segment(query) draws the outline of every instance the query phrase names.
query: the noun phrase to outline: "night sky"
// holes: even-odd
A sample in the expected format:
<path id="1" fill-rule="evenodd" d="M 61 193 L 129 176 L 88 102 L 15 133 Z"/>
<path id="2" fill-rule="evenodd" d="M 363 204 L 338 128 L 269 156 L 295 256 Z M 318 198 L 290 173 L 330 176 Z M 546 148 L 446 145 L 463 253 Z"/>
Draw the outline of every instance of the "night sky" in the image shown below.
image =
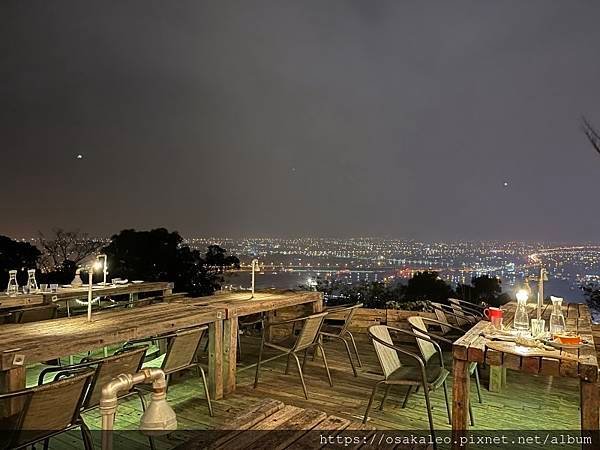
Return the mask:
<path id="1" fill-rule="evenodd" d="M 23 238 L 58 226 L 107 236 L 124 228 L 168 227 L 188 236 L 372 236 L 426 239 L 600 241 L 600 159 L 579 128 L 582 114 L 600 128 L 600 1 L 335 1 L 68 1 L 3 1 L 0 5 L 0 147 L 2 151 L 0 233 Z"/>

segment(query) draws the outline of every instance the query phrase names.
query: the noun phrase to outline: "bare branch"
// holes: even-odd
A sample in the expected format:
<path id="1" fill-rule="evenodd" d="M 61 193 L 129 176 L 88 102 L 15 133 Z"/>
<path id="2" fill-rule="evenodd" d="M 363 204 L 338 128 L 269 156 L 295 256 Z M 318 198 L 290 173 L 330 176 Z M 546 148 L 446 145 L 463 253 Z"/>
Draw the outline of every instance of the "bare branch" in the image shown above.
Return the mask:
<path id="1" fill-rule="evenodd" d="M 584 133 L 596 151 L 600 154 L 600 134 L 591 124 L 584 115 L 582 118 L 582 124 L 581 126 Z"/>

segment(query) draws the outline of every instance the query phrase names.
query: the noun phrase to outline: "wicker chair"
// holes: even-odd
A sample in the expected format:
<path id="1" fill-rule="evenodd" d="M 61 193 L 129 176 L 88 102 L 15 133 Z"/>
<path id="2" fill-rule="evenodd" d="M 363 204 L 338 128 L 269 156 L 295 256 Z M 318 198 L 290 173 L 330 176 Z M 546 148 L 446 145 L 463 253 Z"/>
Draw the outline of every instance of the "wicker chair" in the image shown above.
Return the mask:
<path id="1" fill-rule="evenodd" d="M 440 321 L 445 322 L 460 328 L 468 329 L 481 320 L 481 317 L 475 316 L 463 311 L 462 313 L 458 312 L 450 306 L 434 302 L 430 302 L 429 305 L 433 308 L 436 315 Z"/>
<path id="2" fill-rule="evenodd" d="M 46 449 L 50 438 L 66 431 L 79 427 L 81 431 L 85 450 L 93 449 L 92 437 L 89 429 L 81 419 L 81 406 L 94 374 L 93 370 L 87 370 L 79 374 L 57 381 L 40 386 L 29 388 L 0 395 L 0 409 L 7 411 L 17 411 L 6 417 L 0 418 L 0 430 L 2 430 L 2 439 L 0 439 L 0 449 L 19 449 L 43 441 Z"/>
<path id="3" fill-rule="evenodd" d="M 322 345 L 320 341 L 320 332 L 327 312 L 322 312 L 317 314 L 279 322 L 271 322 L 263 321 L 261 342 L 255 377 L 254 388 L 258 387 L 259 375 L 264 347 L 268 347 L 283 352 L 281 354 L 269 359 L 269 361 L 283 356 L 287 356 L 287 361 L 285 373 L 287 375 L 289 371 L 290 359 L 292 356 L 296 362 L 305 397 L 307 399 L 309 398 L 308 393 L 304 379 L 303 370 L 306 362 L 308 350 L 316 347 L 320 350 L 323 360 L 330 386 L 333 386 L 331 377 L 325 353 Z M 271 327 L 290 324 L 294 326 L 302 324 L 302 328 L 299 332 L 297 337 L 292 335 L 287 341 L 279 343 L 267 342 L 265 338 L 267 330 Z M 302 364 L 300 364 L 297 353 L 304 350 L 304 355 Z"/>
<path id="4" fill-rule="evenodd" d="M 9 321 L 20 324 L 54 319 L 57 317 L 58 305 L 53 304 L 47 305 L 37 306 L 19 309 L 11 311 L 11 315 Z"/>
<path id="5" fill-rule="evenodd" d="M 199 376 L 202 380 L 204 392 L 207 403 L 210 416 L 214 416 L 206 377 L 204 370 L 197 360 L 197 355 L 202 337 L 209 327 L 205 326 L 191 328 L 183 329 L 173 333 L 157 336 L 152 338 L 130 341 L 123 345 L 125 349 L 142 344 L 152 343 L 161 340 L 167 340 L 167 348 L 163 359 L 163 354 L 159 350 L 151 354 L 146 357 L 144 367 L 159 367 L 164 371 L 168 384 L 172 374 L 189 369 L 196 369 Z"/>
<path id="6" fill-rule="evenodd" d="M 425 318 L 417 316 L 408 317 L 408 321 L 412 327 L 415 333 L 422 333 L 435 340 L 451 346 L 453 344 L 453 340 L 449 339 L 445 336 L 441 336 L 430 331 L 428 327 L 428 324 L 439 327 L 451 328 L 455 331 L 464 333 L 460 328 L 454 327 L 433 319 Z M 475 362 L 471 362 L 469 366 L 469 374 L 475 376 L 477 394 L 479 403 L 483 403 L 482 398 L 480 382 L 478 370 L 478 364 Z M 425 345 L 422 341 L 418 340 L 420 346 Z"/>
<path id="7" fill-rule="evenodd" d="M 79 372 L 86 369 L 95 369 L 95 373 L 88 393 L 82 405 L 84 412 L 98 407 L 100 400 L 103 386 L 114 378 L 121 374 L 132 374 L 138 372 L 142 365 L 147 347 L 142 347 L 120 352 L 113 356 L 95 360 L 89 360 L 78 364 L 67 366 L 49 367 L 41 371 L 38 380 L 38 385 L 43 385 L 47 375 L 54 374 L 54 381 L 58 380 L 68 375 Z M 143 411 L 145 408 L 145 403 L 143 395 L 138 390 L 131 390 L 131 391 L 119 394 L 119 399 L 127 397 L 131 395 L 138 395 L 140 399 Z"/>
<path id="8" fill-rule="evenodd" d="M 452 309 L 453 309 L 455 313 L 465 315 L 469 315 L 474 316 L 480 319 L 480 320 L 484 318 L 484 315 L 482 310 L 476 307 L 476 305 L 459 299 L 449 298 L 448 300 Z"/>
<path id="9" fill-rule="evenodd" d="M 379 381 L 374 385 L 363 420 L 363 424 L 367 422 L 373 401 L 378 389 L 382 384 L 387 387 L 379 409 L 382 410 L 390 391 L 391 386 L 400 385 L 408 388 L 402 407 L 405 407 L 412 389 L 421 387 L 424 393 L 431 435 L 435 436 L 429 393 L 443 387 L 449 423 L 451 423 L 451 414 L 446 382 L 449 372 L 444 366 L 443 356 L 439 345 L 427 337 L 422 338 L 431 343 L 432 351 L 418 355 L 395 345 L 389 331 L 415 338 L 419 337 L 413 332 L 384 325 L 375 325 L 369 327 L 368 331 L 384 375 L 384 379 Z M 404 355 L 412 360 L 417 364 L 409 366 L 402 365 L 398 354 Z M 436 354 L 438 358 L 433 358 Z"/>
<path id="10" fill-rule="evenodd" d="M 364 305 L 361 303 L 353 305 L 341 305 L 326 309 L 327 314 L 335 314 L 335 318 L 325 318 L 321 336 L 331 338 L 337 339 L 344 343 L 351 366 L 355 377 L 358 376 L 357 371 L 352 356 L 349 345 L 345 338 L 347 336 L 349 337 L 356 357 L 358 366 L 362 368 L 362 365 L 354 338 L 348 328 L 356 311 Z"/>

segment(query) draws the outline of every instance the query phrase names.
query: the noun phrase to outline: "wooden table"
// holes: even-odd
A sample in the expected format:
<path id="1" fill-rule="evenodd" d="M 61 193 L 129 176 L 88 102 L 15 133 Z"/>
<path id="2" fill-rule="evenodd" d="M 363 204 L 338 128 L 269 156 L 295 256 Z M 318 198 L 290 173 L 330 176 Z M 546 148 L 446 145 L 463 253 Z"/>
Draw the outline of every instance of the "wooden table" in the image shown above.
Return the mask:
<path id="1" fill-rule="evenodd" d="M 31 306 L 38 306 L 44 303 L 44 298 L 42 294 L 17 294 L 13 296 L 10 296 L 5 293 L 0 293 L 0 312 L 4 312 L 13 309 L 21 308 Z"/>
<path id="2" fill-rule="evenodd" d="M 209 335 L 215 335 L 215 330 L 222 330 L 222 323 L 225 316 L 225 310 L 217 306 L 205 306 L 171 303 L 149 305 L 115 311 L 102 311 L 94 313 L 90 323 L 85 315 L 23 324 L 10 324 L 0 326 L 0 393 L 23 388 L 25 384 L 25 365 L 49 360 L 135 339 L 145 338 L 174 331 L 182 328 L 209 324 Z M 210 343 L 209 372 L 210 383 L 215 393 L 222 392 L 222 367 L 220 343 L 215 343 L 213 338 Z"/>
<path id="3" fill-rule="evenodd" d="M 156 292 L 164 296 L 171 294 L 174 286 L 171 282 L 143 282 L 141 283 L 132 283 L 104 286 L 97 284 L 94 285 L 92 290 L 93 296 L 128 295 L 135 300 L 138 294 Z M 57 291 L 53 293 L 49 292 L 42 293 L 44 303 L 59 302 L 81 299 L 87 299 L 88 291 L 88 287 L 85 283 L 83 286 L 75 288 L 73 287 L 67 288 L 59 287 Z"/>
<path id="4" fill-rule="evenodd" d="M 311 291 L 307 292 L 281 291 L 255 293 L 254 298 L 250 298 L 251 294 L 247 292 L 224 292 L 212 296 L 199 298 L 182 300 L 189 304 L 217 306 L 225 309 L 226 315 L 223 324 L 223 340 L 222 344 L 223 358 L 223 387 L 225 395 L 236 390 L 237 355 L 238 323 L 239 317 L 266 312 L 271 312 L 284 308 L 306 304 L 311 305 L 313 313 L 321 312 L 323 308 L 323 299 L 321 293 Z M 222 346 L 216 337 L 215 341 L 218 347 Z M 223 393 L 214 393 L 218 395 Z"/>
<path id="5" fill-rule="evenodd" d="M 375 433 L 375 429 L 369 425 L 328 414 L 319 410 L 307 409 L 285 404 L 277 400 L 265 399 L 254 407 L 237 415 L 229 421 L 225 427 L 220 427 L 223 431 L 212 434 L 204 433 L 200 436 L 192 439 L 176 448 L 181 449 L 227 449 L 234 448 L 238 450 L 245 449 L 291 449 L 295 450 L 308 449 L 318 449 L 322 447 L 321 434 L 332 437 L 342 433 L 351 436 L 360 436 L 366 440 Z M 361 444 L 345 446 L 349 449 L 358 448 L 362 443 L 361 439 Z"/>
<path id="6" fill-rule="evenodd" d="M 592 448 L 599 448 L 599 416 L 600 400 L 598 386 L 598 365 L 591 327 L 591 318 L 589 310 L 585 304 L 570 303 L 562 306 L 568 331 L 576 331 L 591 344 L 576 350 L 565 350 L 547 353 L 552 356 L 524 356 L 526 351 L 510 352 L 498 350 L 498 345 L 489 343 L 481 334 L 493 330 L 490 322 L 484 321 L 479 322 L 453 344 L 453 403 L 452 414 L 453 448 L 458 448 L 459 437 L 467 435 L 468 423 L 468 407 L 470 378 L 468 370 L 470 362 L 487 363 L 495 370 L 507 368 L 533 374 L 578 378 L 580 383 L 581 427 L 593 440 Z M 504 326 L 511 326 L 516 309 L 516 303 L 512 302 L 503 307 L 504 313 Z M 544 304 L 542 317 L 548 325 L 552 308 L 551 304 Z M 529 305 L 528 311 L 530 319 L 536 317 L 536 305 Z M 489 348 L 489 344 L 497 349 Z"/>

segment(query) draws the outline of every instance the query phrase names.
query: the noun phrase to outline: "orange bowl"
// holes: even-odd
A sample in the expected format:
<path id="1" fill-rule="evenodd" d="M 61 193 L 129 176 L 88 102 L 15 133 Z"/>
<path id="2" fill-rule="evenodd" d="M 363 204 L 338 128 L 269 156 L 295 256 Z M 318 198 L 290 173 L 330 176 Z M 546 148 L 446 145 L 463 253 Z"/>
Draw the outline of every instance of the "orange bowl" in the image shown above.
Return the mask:
<path id="1" fill-rule="evenodd" d="M 577 345 L 581 343 L 581 336 L 577 335 L 569 334 L 556 334 L 555 337 L 560 343 L 565 344 L 573 345 Z"/>

